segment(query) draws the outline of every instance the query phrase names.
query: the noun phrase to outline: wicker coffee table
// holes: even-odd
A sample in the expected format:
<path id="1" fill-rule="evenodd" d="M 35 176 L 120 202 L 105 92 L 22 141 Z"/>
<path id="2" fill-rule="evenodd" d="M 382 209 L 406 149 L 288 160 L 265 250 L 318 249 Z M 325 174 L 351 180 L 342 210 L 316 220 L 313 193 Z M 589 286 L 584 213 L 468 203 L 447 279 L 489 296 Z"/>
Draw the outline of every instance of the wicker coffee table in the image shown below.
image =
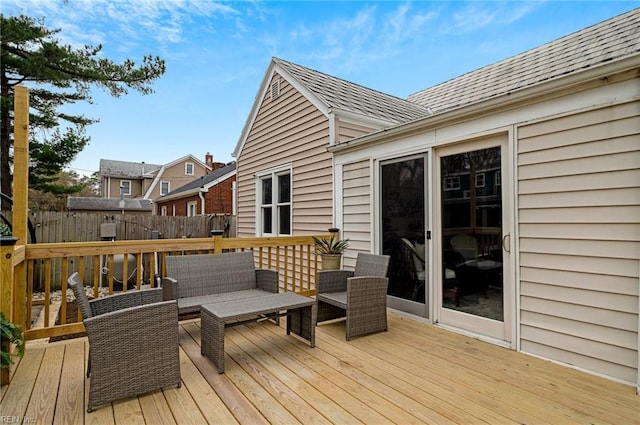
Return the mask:
<path id="1" fill-rule="evenodd" d="M 315 347 L 315 331 L 317 316 L 317 305 L 315 299 L 288 292 L 251 298 L 208 304 L 201 306 L 201 330 L 202 336 L 201 353 L 212 361 L 218 368 L 219 373 L 224 373 L 224 333 L 225 327 L 246 323 L 261 317 L 287 316 L 286 330 L 288 334 L 293 333 L 309 342 L 311 347 Z"/>

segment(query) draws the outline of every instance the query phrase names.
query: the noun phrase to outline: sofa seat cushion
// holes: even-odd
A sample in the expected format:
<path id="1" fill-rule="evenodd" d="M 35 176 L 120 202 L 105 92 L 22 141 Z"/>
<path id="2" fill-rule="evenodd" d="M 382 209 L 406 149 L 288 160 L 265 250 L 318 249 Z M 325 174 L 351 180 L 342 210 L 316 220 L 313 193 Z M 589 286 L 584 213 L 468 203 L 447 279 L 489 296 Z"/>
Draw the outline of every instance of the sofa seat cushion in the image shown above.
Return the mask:
<path id="1" fill-rule="evenodd" d="M 347 303 L 347 291 L 337 292 L 323 293 L 317 294 L 317 299 L 324 302 L 341 308 L 346 309 Z"/>
<path id="2" fill-rule="evenodd" d="M 179 312 L 180 314 L 193 313 L 199 313 L 201 305 L 242 299 L 258 297 L 268 295 L 272 295 L 272 293 L 259 289 L 249 289 L 244 290 L 190 297 L 181 298 L 177 299 Z"/>

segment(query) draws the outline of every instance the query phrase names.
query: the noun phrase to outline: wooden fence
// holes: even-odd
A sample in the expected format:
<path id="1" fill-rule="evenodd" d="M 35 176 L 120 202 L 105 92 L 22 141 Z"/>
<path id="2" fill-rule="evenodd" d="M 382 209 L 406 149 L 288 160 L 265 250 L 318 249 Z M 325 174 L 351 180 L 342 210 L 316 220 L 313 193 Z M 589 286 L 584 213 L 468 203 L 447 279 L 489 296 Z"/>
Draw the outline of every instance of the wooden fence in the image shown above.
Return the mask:
<path id="1" fill-rule="evenodd" d="M 165 216 L 142 214 L 119 214 L 60 212 L 41 211 L 29 213 L 29 224 L 32 229 L 35 240 L 30 240 L 29 243 L 86 242 L 108 240 L 142 240 L 154 238 L 154 231 L 159 233 L 161 239 L 195 238 L 210 237 L 210 230 L 224 230 L 224 237 L 235 237 L 235 216 L 223 215 L 210 215 L 190 217 Z M 102 225 L 110 223 L 115 226 L 115 237 L 111 238 L 102 236 Z M 12 222 L 12 211 L 2 211 L 2 215 Z"/>
<path id="2" fill-rule="evenodd" d="M 209 238 L 212 230 L 224 230 L 223 237 L 235 237 L 235 216 L 221 215 L 211 215 L 191 217 L 180 217 L 149 215 L 59 212 L 29 212 L 29 223 L 32 230 L 29 242 L 38 244 L 80 242 L 117 241 L 139 241 L 155 239 Z M 125 258 L 120 255 L 109 257 L 101 257 L 98 262 L 89 262 L 77 264 L 72 260 L 70 264 L 72 271 L 82 271 L 88 275 L 93 275 L 97 273 L 106 274 L 115 270 L 115 279 L 120 283 L 127 279 L 122 275 L 122 263 L 132 261 L 133 257 Z M 35 261 L 32 266 L 33 291 L 38 292 L 45 291 L 45 276 L 51 276 L 53 284 L 50 290 L 60 290 L 63 273 L 62 264 L 59 259 L 47 264 L 42 260 Z M 141 267 L 144 283 L 149 283 L 156 273 L 152 266 L 152 262 L 148 255 L 143 255 Z M 11 211 L 2 213 L 11 223 Z M 129 273 L 134 273 L 136 265 L 128 267 Z M 106 237 L 105 230 L 109 230 Z"/>

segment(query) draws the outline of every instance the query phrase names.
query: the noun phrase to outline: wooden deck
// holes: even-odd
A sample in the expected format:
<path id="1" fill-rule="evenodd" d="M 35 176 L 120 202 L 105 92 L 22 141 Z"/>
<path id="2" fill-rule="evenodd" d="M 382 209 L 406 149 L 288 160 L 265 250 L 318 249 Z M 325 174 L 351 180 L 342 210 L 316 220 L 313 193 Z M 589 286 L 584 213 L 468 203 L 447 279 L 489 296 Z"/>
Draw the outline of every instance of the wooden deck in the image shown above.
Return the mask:
<path id="1" fill-rule="evenodd" d="M 172 388 L 105 406 L 90 414 L 85 413 L 87 386 L 84 376 L 89 345 L 86 338 L 50 343 L 32 342 L 16 370 L 11 385 L 2 387 L 0 422 L 51 424 L 265 424 L 314 423 L 353 424 L 420 423 L 437 424 L 640 424 L 640 398 L 633 388 L 450 332 L 391 313 L 388 332 L 345 341 L 343 322 L 318 326 L 316 348 L 312 348 L 271 323 L 265 322 L 231 328 L 227 330 L 225 374 L 219 375 L 212 364 L 200 355 L 200 320 L 180 322 L 182 388 Z"/>

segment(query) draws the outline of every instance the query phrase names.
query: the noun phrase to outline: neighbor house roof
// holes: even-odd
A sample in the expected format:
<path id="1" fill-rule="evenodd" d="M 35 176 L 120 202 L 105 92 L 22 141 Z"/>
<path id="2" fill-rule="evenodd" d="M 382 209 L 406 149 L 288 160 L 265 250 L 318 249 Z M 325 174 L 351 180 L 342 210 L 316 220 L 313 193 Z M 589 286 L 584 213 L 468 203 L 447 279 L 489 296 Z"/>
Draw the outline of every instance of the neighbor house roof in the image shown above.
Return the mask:
<path id="1" fill-rule="evenodd" d="M 120 204 L 121 199 L 113 198 L 87 197 L 75 197 L 69 196 L 67 202 L 67 209 L 72 210 L 99 211 L 117 211 L 124 210 L 129 211 L 152 212 L 152 201 L 145 199 L 135 199 L 127 198 L 123 199 L 124 203 L 124 208 Z"/>
<path id="2" fill-rule="evenodd" d="M 444 111 L 505 94 L 601 65 L 632 55 L 640 51 L 640 8 L 628 12 L 496 63 L 465 74 L 453 79 L 410 95 L 408 100 L 429 108 L 435 113 Z"/>
<path id="3" fill-rule="evenodd" d="M 99 172 L 101 176 L 106 177 L 129 178 L 141 178 L 145 177 L 150 178 L 152 174 L 161 168 L 161 165 L 113 160 L 104 159 L 100 159 L 100 167 Z"/>
<path id="4" fill-rule="evenodd" d="M 274 62 L 278 64 L 292 76 L 300 82 L 321 100 L 325 103 L 327 107 L 349 112 L 387 121 L 398 124 L 423 117 L 429 114 L 428 110 L 424 107 L 400 98 L 368 88 L 318 71 L 277 58 L 273 58 Z"/>
<path id="5" fill-rule="evenodd" d="M 206 190 L 231 177 L 236 174 L 236 162 L 231 162 L 205 175 L 196 179 L 180 187 L 157 199 L 156 198 L 156 203 L 170 200 L 187 196 L 191 196 L 198 193 L 201 189 Z"/>

